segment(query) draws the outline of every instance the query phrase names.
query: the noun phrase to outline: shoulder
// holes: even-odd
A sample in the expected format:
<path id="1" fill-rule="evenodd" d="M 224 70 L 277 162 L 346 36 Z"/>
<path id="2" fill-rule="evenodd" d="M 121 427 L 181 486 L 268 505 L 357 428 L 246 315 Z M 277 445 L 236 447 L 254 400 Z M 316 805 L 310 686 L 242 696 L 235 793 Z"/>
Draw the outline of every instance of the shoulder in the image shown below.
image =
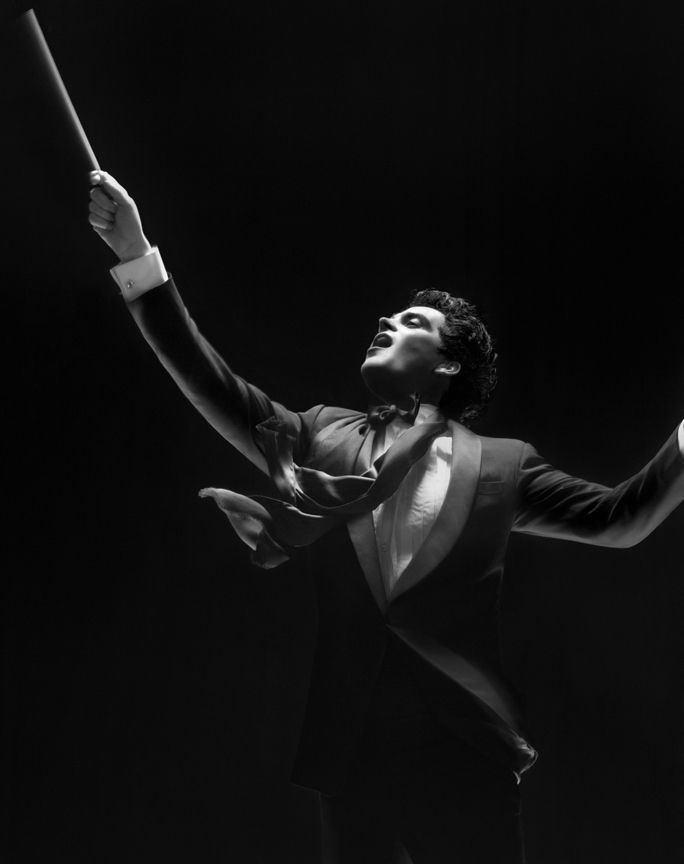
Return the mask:
<path id="1" fill-rule="evenodd" d="M 346 408 L 324 405 L 320 404 L 313 407 L 304 412 L 300 412 L 300 416 L 304 425 L 309 429 L 312 437 L 329 426 L 335 424 L 336 426 L 350 424 L 365 420 L 366 414 Z"/>
<path id="2" fill-rule="evenodd" d="M 549 470 L 551 467 L 530 442 L 515 438 L 481 436 L 483 451 L 483 458 L 510 477 L 513 482 L 519 484 L 523 478 L 542 470 Z"/>
<path id="3" fill-rule="evenodd" d="M 503 459 L 513 459 L 518 462 L 527 450 L 534 451 L 531 445 L 519 439 L 500 437 L 482 436 L 478 436 L 482 443 L 483 450 L 485 449 L 495 456 L 498 456 Z"/>
<path id="4" fill-rule="evenodd" d="M 340 407 L 323 405 L 316 405 L 304 412 L 299 412 L 303 431 L 304 429 L 309 443 L 318 442 L 329 436 L 338 434 L 343 436 L 347 433 L 359 428 L 366 419 L 366 414 L 355 410 Z"/>

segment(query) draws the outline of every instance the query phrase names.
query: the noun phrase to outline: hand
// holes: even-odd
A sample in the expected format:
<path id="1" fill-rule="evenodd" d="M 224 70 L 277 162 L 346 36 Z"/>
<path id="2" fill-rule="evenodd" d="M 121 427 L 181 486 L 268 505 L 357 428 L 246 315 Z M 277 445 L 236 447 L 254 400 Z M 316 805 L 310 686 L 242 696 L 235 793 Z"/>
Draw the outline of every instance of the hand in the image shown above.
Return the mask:
<path id="1" fill-rule="evenodd" d="M 137 206 L 124 188 L 110 175 L 103 171 L 91 171 L 90 176 L 91 183 L 95 184 L 90 192 L 89 221 L 92 228 L 118 256 L 121 262 L 129 261 L 146 254 L 152 249 L 144 234 Z"/>

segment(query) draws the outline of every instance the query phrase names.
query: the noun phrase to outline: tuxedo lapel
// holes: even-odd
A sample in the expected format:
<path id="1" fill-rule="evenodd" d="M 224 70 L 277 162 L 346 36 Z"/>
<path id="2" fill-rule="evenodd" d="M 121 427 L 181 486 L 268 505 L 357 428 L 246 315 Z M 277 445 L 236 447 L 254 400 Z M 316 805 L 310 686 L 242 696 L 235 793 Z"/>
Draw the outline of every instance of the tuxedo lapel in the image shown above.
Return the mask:
<path id="1" fill-rule="evenodd" d="M 389 598 L 390 602 L 417 584 L 440 564 L 455 544 L 462 532 L 473 506 L 480 474 L 482 455 L 482 447 L 480 438 L 459 424 L 450 420 L 449 424 L 452 434 L 452 453 L 451 476 L 444 502 L 432 528 L 424 542 L 398 580 Z"/>
<path id="2" fill-rule="evenodd" d="M 380 611 L 384 614 L 387 607 L 387 599 L 380 568 L 375 530 L 372 512 L 366 512 L 348 521 L 347 526 L 358 560 L 367 582 Z"/>
<path id="3" fill-rule="evenodd" d="M 380 610 L 384 613 L 388 605 L 387 596 L 382 576 L 377 548 L 377 541 L 372 511 L 368 511 L 347 521 L 348 531 L 356 552 L 358 560 L 370 589 Z M 418 436 L 417 427 L 403 433 L 403 441 L 397 446 L 398 441 L 388 450 L 384 459 L 376 460 L 374 468 L 380 468 L 380 478 L 378 482 L 382 484 L 391 463 L 402 451 L 408 441 Z M 431 428 L 433 438 L 435 431 L 445 428 L 442 422 L 427 427 L 426 423 L 421 431 L 421 435 Z M 369 440 L 371 447 L 363 448 L 361 452 L 369 459 L 373 441 Z M 453 470 L 450 487 L 454 480 Z"/>

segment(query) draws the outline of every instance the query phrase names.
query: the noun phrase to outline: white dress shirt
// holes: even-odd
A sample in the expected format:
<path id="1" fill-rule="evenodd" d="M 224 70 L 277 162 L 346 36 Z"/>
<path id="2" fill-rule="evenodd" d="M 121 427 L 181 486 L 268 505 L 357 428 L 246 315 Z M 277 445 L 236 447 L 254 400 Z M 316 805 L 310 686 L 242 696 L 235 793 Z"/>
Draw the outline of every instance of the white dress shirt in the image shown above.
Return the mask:
<path id="1" fill-rule="evenodd" d="M 450 431 L 446 430 L 444 434 L 434 439 L 428 451 L 412 466 L 396 492 L 373 511 L 373 515 L 380 566 L 386 593 L 389 597 L 397 581 L 421 546 L 431 529 L 444 501 L 451 474 L 452 452 L 452 440 Z M 374 461 L 387 450 L 400 434 L 411 427 L 406 421 L 397 418 L 377 432 L 373 456 Z M 422 404 L 414 423 L 435 422 L 443 419 L 437 407 L 429 404 Z"/>
<path id="2" fill-rule="evenodd" d="M 435 439 L 426 454 L 412 466 L 403 482 L 394 495 L 376 508 L 373 513 L 380 565 L 386 591 L 388 596 L 429 533 L 444 501 L 451 473 L 452 441 L 449 433 Z M 164 283 L 169 278 L 156 245 L 147 255 L 113 267 L 110 272 L 126 300 L 131 301 L 147 291 Z M 373 453 L 373 461 L 387 450 L 398 436 L 410 426 L 398 417 L 377 433 Z M 437 421 L 442 417 L 434 405 L 421 405 L 415 422 Z M 678 430 L 679 448 L 684 456 L 684 420 Z"/>

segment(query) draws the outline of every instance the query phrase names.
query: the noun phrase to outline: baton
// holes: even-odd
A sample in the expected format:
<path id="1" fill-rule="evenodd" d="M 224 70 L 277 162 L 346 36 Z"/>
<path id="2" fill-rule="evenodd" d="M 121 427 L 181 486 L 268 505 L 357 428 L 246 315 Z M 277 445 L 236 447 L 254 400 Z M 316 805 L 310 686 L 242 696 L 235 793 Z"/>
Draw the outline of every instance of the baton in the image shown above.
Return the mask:
<path id="1" fill-rule="evenodd" d="M 41 81 L 48 91 L 51 105 L 58 111 L 61 120 L 71 133 L 90 170 L 100 170 L 98 162 L 65 86 L 33 9 L 30 9 L 21 15 L 16 23 L 26 35 L 27 50 L 31 53 L 39 70 Z"/>

